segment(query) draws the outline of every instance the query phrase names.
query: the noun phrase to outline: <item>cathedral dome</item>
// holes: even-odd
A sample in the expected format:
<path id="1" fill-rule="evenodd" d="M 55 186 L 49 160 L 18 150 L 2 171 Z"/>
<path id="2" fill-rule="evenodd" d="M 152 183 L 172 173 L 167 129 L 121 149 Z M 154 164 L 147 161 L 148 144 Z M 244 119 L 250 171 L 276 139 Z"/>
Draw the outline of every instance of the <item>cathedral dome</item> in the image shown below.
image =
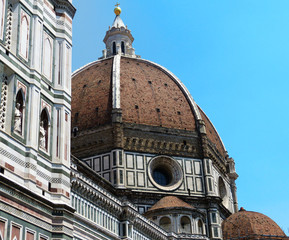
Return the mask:
<path id="1" fill-rule="evenodd" d="M 152 153 L 165 154 L 170 150 L 169 154 L 186 156 L 217 158 L 221 160 L 219 165 L 226 171 L 224 162 L 227 157 L 225 148 L 218 134 L 210 120 L 195 102 L 187 89 L 175 75 L 165 68 L 155 63 L 140 58 L 135 52 L 132 46 L 133 38 L 130 31 L 123 23 L 119 15 L 117 15 L 112 25 L 106 33 L 104 40 L 106 48 L 103 52 L 103 57 L 98 60 L 87 65 L 74 72 L 72 76 L 72 121 L 73 137 L 78 137 L 78 141 L 72 140 L 72 152 L 79 157 L 83 157 L 87 155 L 93 145 L 99 145 L 98 152 L 116 148 L 124 148 L 127 144 L 129 150 L 147 151 Z M 115 123 L 127 124 L 119 132 L 118 139 L 114 138 L 116 130 L 110 130 L 104 126 L 111 126 Z M 151 141 L 157 135 L 153 132 L 159 132 L 159 138 Z M 139 140 L 140 134 L 148 133 Z M 123 131 L 126 127 L 130 127 L 130 131 Z M 104 148 L 104 143 L 108 144 Z M 203 149 L 206 144 L 207 149 Z M 138 128 L 139 132 L 134 129 Z"/>
<path id="2" fill-rule="evenodd" d="M 147 60 L 125 56 L 114 56 L 91 63 L 76 71 L 72 76 L 72 129 L 77 128 L 78 132 L 92 131 L 100 126 L 113 123 L 113 110 L 121 109 L 122 122 L 126 123 L 186 131 L 195 132 L 199 135 L 201 124 L 205 127 L 209 141 L 221 157 L 226 158 L 226 151 L 220 137 L 209 119 L 195 102 L 186 88 L 178 78 L 165 68 L 157 64 Z"/>
<path id="3" fill-rule="evenodd" d="M 119 94 L 115 100 L 120 105 L 116 107 L 122 109 L 122 121 L 124 122 L 179 129 L 192 131 L 196 131 L 196 115 L 200 114 L 198 109 L 182 83 L 164 68 L 146 60 L 126 57 L 121 57 L 119 66 L 111 58 L 95 62 L 74 73 L 73 78 L 73 87 L 72 91 L 73 95 L 72 106 L 74 112 L 78 112 L 79 130 L 90 129 L 102 124 L 106 124 L 111 122 L 111 113 L 113 106 L 114 93 L 116 90 L 114 84 L 114 70 L 119 71 Z M 96 118 L 96 111 L 98 113 Z"/>
<path id="4" fill-rule="evenodd" d="M 257 212 L 247 211 L 241 208 L 241 210 L 227 218 L 222 224 L 223 235 L 224 239 L 259 239 L 260 236 L 263 239 L 289 239 L 284 233 L 278 225 L 271 219 L 265 215 Z"/>

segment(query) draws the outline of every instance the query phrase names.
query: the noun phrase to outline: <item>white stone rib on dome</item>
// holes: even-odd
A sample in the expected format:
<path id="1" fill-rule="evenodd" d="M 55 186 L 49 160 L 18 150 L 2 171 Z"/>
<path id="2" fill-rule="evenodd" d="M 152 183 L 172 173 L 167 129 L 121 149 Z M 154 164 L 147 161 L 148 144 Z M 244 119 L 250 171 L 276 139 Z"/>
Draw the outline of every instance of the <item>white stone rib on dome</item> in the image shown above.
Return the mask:
<path id="1" fill-rule="evenodd" d="M 114 57 L 112 69 L 113 69 L 112 76 L 112 105 L 113 105 L 112 107 L 116 109 L 120 108 L 120 60 L 121 58 L 119 54 L 117 55 L 114 56 Z"/>
<path id="2" fill-rule="evenodd" d="M 202 110 L 203 113 L 206 117 L 212 126 L 218 137 L 221 143 L 223 148 L 224 148 L 225 151 L 227 151 L 221 137 L 220 136 L 214 125 L 207 115 L 206 114 L 199 105 L 198 107 Z"/>

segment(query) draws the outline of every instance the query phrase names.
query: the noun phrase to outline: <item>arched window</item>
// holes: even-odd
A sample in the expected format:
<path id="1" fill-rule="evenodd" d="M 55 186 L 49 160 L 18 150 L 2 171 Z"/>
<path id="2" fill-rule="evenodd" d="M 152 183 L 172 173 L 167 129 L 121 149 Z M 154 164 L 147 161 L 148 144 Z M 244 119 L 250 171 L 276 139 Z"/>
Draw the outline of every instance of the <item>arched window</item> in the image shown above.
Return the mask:
<path id="1" fill-rule="evenodd" d="M 52 39 L 46 34 L 45 33 L 46 37 L 45 38 L 43 48 L 44 46 L 43 55 L 43 72 L 45 76 L 49 79 L 51 79 L 52 73 Z"/>
<path id="2" fill-rule="evenodd" d="M 159 226 L 165 230 L 165 231 L 170 232 L 171 232 L 171 221 L 169 217 L 162 217 L 159 222 Z"/>
<path id="3" fill-rule="evenodd" d="M 220 176 L 219 178 L 218 185 L 219 195 L 224 201 L 225 196 L 226 198 L 227 193 L 224 181 L 223 180 Z"/>
<path id="4" fill-rule="evenodd" d="M 0 39 L 3 39 L 4 32 L 5 14 L 5 0 L 0 0 Z"/>
<path id="5" fill-rule="evenodd" d="M 229 200 L 227 191 L 226 186 L 223 179 L 220 177 L 219 176 L 218 185 L 218 191 L 219 195 L 222 200 L 222 204 L 226 207 L 229 207 Z"/>
<path id="6" fill-rule="evenodd" d="M 116 55 L 116 44 L 117 43 L 113 42 L 113 55 Z"/>
<path id="7" fill-rule="evenodd" d="M 180 232 L 183 233 L 192 233 L 191 222 L 190 218 L 186 216 L 183 216 L 180 221 Z"/>
<path id="8" fill-rule="evenodd" d="M 203 231 L 203 224 L 202 220 L 198 220 L 197 226 L 198 228 L 198 234 L 204 234 Z"/>
<path id="9" fill-rule="evenodd" d="M 15 109 L 14 114 L 14 132 L 19 134 L 22 135 L 23 123 L 23 118 L 24 100 L 24 96 L 22 90 L 23 89 L 20 89 L 17 94 L 16 97 Z"/>
<path id="10" fill-rule="evenodd" d="M 124 55 L 125 53 L 125 45 L 123 41 L 121 43 L 121 50 Z"/>
<path id="11" fill-rule="evenodd" d="M 28 59 L 29 43 L 29 21 L 25 13 L 22 13 L 21 24 L 20 39 L 19 44 L 20 42 L 20 54 L 23 58 Z"/>
<path id="12" fill-rule="evenodd" d="M 48 109 L 44 108 L 41 113 L 40 120 L 39 137 L 39 144 L 40 148 L 46 151 L 48 151 L 48 139 L 49 131 L 48 133 L 49 127 L 49 119 L 48 115 L 47 110 Z"/>

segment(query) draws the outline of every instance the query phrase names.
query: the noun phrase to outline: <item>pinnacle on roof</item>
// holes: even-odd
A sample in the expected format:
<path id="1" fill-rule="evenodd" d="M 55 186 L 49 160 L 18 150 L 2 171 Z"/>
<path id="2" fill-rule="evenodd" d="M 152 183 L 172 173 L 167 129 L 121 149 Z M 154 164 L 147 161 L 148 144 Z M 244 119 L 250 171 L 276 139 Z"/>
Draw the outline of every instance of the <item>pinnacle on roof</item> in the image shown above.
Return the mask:
<path id="1" fill-rule="evenodd" d="M 122 27 L 126 28 L 122 20 L 119 15 L 116 15 L 116 16 L 112 25 L 112 29 L 113 27 L 116 28 L 121 28 Z"/>
<path id="2" fill-rule="evenodd" d="M 118 6 L 121 4 L 117 3 L 115 6 L 117 7 L 114 10 L 114 14 L 115 12 L 116 16 L 112 25 L 112 27 L 119 28 L 123 27 L 126 28 L 121 18 L 120 17 L 121 11 L 122 11 L 120 7 Z"/>

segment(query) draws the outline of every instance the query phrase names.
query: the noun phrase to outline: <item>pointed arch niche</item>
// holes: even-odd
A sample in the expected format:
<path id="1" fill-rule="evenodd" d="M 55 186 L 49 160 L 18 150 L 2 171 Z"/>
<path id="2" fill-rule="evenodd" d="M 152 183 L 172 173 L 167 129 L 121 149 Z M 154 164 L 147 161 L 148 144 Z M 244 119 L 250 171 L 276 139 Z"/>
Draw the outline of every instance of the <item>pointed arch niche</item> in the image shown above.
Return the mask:
<path id="1" fill-rule="evenodd" d="M 29 50 L 30 26 L 30 17 L 25 11 L 21 10 L 21 16 L 20 29 L 19 48 L 19 52 L 20 56 L 24 58 L 26 60 L 28 60 Z"/>
<path id="2" fill-rule="evenodd" d="M 14 115 L 14 119 L 13 132 L 21 136 L 23 136 L 25 124 L 25 103 L 27 87 L 21 82 L 18 79 L 17 81 L 16 96 L 15 100 Z"/>
<path id="3" fill-rule="evenodd" d="M 22 136 L 23 134 L 23 123 L 24 115 L 23 117 L 24 111 L 24 95 L 22 89 L 19 89 L 16 96 L 15 108 L 14 115 L 14 133 L 16 133 Z"/>
<path id="4" fill-rule="evenodd" d="M 39 127 L 39 148 L 43 151 L 47 153 L 49 152 L 50 133 L 51 111 L 51 106 L 43 100 L 41 100 L 41 109 Z"/>
<path id="5" fill-rule="evenodd" d="M 52 79 L 52 72 L 53 54 L 53 40 L 49 35 L 48 33 L 44 32 L 43 50 L 43 75 L 50 80 Z"/>
<path id="6" fill-rule="evenodd" d="M 3 40 L 4 33 L 5 19 L 5 14 L 6 4 L 6 0 L 0 0 L 0 39 Z"/>

